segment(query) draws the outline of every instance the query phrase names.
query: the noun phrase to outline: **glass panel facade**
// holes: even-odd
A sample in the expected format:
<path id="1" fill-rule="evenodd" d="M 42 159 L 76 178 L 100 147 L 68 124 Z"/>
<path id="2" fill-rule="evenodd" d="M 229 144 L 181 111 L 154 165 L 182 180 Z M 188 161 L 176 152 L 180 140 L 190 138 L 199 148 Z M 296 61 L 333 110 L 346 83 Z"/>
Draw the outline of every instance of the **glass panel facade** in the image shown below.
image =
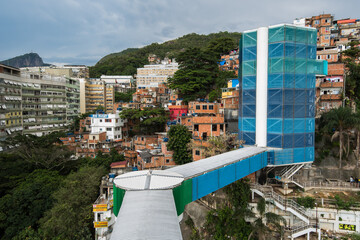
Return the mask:
<path id="1" fill-rule="evenodd" d="M 240 40 L 239 63 L 239 68 L 241 72 L 239 70 L 239 88 L 240 86 L 239 95 L 239 138 L 245 141 L 245 145 L 251 145 L 255 144 L 256 118 L 256 69 L 257 47 L 257 30 L 252 32 L 247 32 L 243 34 Z"/>
<path id="2" fill-rule="evenodd" d="M 268 121 L 267 130 L 268 134 L 267 145 L 270 147 L 275 147 L 283 149 L 275 152 L 275 164 L 283 164 L 297 162 L 313 161 L 312 155 L 310 150 L 305 151 L 305 148 L 313 148 L 313 140 L 314 120 L 311 108 L 314 104 L 315 98 L 315 73 L 322 70 L 320 65 L 314 60 L 316 57 L 316 39 L 313 34 L 313 30 L 286 25 L 269 29 L 269 46 L 268 97 Z M 285 76 L 281 78 L 284 82 L 281 84 L 276 76 Z M 281 94 L 282 101 L 278 100 Z M 276 109 L 281 112 L 274 113 Z"/>
<path id="3" fill-rule="evenodd" d="M 315 74 L 325 74 L 328 68 L 322 61 L 316 61 L 316 49 L 317 33 L 315 29 L 298 27 L 290 25 L 281 25 L 268 28 L 268 58 L 267 107 L 267 146 L 277 148 L 277 150 L 273 150 L 270 164 L 278 165 L 305 162 L 310 162 L 314 160 L 315 100 Z M 256 120 L 256 85 L 257 31 L 244 33 L 240 42 L 240 49 L 239 84 L 240 88 L 239 99 L 239 138 L 245 140 L 245 144 L 255 144 Z"/>

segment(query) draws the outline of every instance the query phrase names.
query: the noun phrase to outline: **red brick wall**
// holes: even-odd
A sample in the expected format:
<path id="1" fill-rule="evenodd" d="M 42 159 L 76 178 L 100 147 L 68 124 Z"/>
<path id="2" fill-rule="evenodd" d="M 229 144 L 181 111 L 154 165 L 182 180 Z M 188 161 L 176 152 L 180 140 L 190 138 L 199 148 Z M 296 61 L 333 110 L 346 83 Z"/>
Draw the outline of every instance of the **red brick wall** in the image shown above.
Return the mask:
<path id="1" fill-rule="evenodd" d="M 333 64 L 328 64 L 328 75 L 344 75 L 345 69 L 345 67 L 343 63 L 331 63 Z"/>

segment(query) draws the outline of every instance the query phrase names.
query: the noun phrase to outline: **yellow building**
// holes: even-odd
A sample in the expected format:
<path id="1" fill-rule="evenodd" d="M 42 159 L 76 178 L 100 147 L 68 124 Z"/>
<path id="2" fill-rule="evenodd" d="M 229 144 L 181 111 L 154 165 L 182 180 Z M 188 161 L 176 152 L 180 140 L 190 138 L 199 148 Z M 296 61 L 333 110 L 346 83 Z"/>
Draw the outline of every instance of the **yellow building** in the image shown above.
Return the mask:
<path id="1" fill-rule="evenodd" d="M 85 96 L 86 108 L 86 112 L 90 112 L 94 111 L 99 107 L 97 106 L 102 106 L 106 111 L 107 113 L 111 113 L 113 110 L 113 106 L 115 98 L 115 94 L 114 91 L 113 86 L 105 85 L 107 84 L 103 81 L 99 79 L 90 79 L 85 82 Z"/>

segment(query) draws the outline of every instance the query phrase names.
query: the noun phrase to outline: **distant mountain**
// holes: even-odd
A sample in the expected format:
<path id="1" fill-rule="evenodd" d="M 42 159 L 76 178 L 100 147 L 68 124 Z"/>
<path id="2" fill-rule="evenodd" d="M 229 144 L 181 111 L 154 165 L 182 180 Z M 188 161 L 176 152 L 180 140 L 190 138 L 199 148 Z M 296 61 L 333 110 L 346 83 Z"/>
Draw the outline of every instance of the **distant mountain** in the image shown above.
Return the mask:
<path id="1" fill-rule="evenodd" d="M 19 56 L 6 60 L 0 62 L 1 63 L 10 66 L 19 68 L 24 67 L 46 66 L 49 66 L 49 64 L 44 63 L 41 57 L 36 53 L 29 53 Z"/>
<path id="2" fill-rule="evenodd" d="M 110 75 L 132 75 L 136 74 L 137 68 L 142 67 L 146 64 L 149 64 L 148 58 L 149 54 L 154 54 L 161 59 L 165 57 L 174 58 L 182 51 L 187 48 L 192 47 L 206 48 L 211 40 L 222 38 L 232 38 L 236 44 L 234 47 L 235 49 L 238 45 L 241 33 L 237 32 L 229 33 L 231 32 L 220 32 L 206 35 L 201 35 L 194 33 L 183 36 L 179 38 L 162 43 L 153 43 L 141 48 L 129 48 L 121 52 L 113 53 L 103 57 L 96 65 L 90 68 L 90 77 L 99 77 L 103 74 Z"/>

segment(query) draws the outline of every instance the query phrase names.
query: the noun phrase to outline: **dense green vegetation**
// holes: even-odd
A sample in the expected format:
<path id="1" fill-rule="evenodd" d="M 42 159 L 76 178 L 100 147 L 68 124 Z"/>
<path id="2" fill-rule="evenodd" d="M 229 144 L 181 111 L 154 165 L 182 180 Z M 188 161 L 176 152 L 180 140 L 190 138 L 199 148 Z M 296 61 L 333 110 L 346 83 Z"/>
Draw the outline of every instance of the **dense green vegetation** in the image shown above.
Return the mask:
<path id="1" fill-rule="evenodd" d="M 286 225 L 285 219 L 279 215 L 266 211 L 266 205 L 267 203 L 264 198 L 260 198 L 257 204 L 257 215 L 250 209 L 249 204 L 251 193 L 250 187 L 248 179 L 244 178 L 225 187 L 224 191 L 226 194 L 226 200 L 222 206 L 219 206 L 208 213 L 205 226 L 206 239 L 239 239 L 243 240 L 248 239 L 270 239 L 269 234 L 273 235 L 277 233 L 276 239 L 280 239 L 283 233 L 283 229 L 282 226 Z M 244 219 L 254 218 L 255 219 L 251 224 Z"/>
<path id="2" fill-rule="evenodd" d="M 174 160 L 176 164 L 184 164 L 192 161 L 192 156 L 191 151 L 188 146 L 192 138 L 192 135 L 186 126 L 178 124 L 177 125 L 171 126 L 169 131 L 168 132 L 169 141 L 167 145 L 168 149 L 173 151 L 173 160 Z"/>
<path id="3" fill-rule="evenodd" d="M 72 153 L 58 141 L 58 137 L 64 136 L 64 133 L 54 133 L 40 137 L 29 135 L 18 135 L 1 144 L 8 151 L 0 153 L 0 190 L 1 194 L 0 203 L 0 239 L 93 239 L 93 223 L 92 203 L 96 200 L 101 179 L 108 169 L 111 162 L 124 160 L 124 156 L 113 150 L 108 155 L 99 153 L 96 158 L 82 158 L 76 159 L 72 157 Z"/>
<path id="4" fill-rule="evenodd" d="M 315 198 L 308 196 L 304 197 L 302 197 L 296 198 L 297 203 L 305 207 L 305 208 L 309 208 L 313 209 L 315 206 Z"/>
<path id="5" fill-rule="evenodd" d="M 115 102 L 128 102 L 132 101 L 132 94 L 135 93 L 135 90 L 131 90 L 131 91 L 124 93 L 122 93 L 115 91 Z"/>
<path id="6" fill-rule="evenodd" d="M 331 136 L 331 141 L 334 141 L 335 139 L 339 139 L 339 169 L 342 169 L 343 152 L 349 154 L 350 150 L 350 134 L 351 134 L 350 130 L 354 129 L 359 127 L 359 122 L 360 120 L 358 115 L 353 113 L 351 109 L 347 107 L 341 107 L 335 108 L 329 111 L 322 114 L 319 124 L 320 134 L 325 134 Z M 347 143 L 345 146 L 345 138 Z"/>
<path id="7" fill-rule="evenodd" d="M 214 33 L 207 35 L 201 35 L 194 33 L 186 35 L 177 39 L 165 42 L 160 44 L 156 43 L 140 48 L 130 48 L 118 53 L 114 53 L 106 56 L 99 61 L 96 65 L 90 68 L 90 77 L 99 77 L 103 74 L 110 75 L 131 75 L 136 74 L 136 69 L 148 63 L 148 58 L 149 54 L 154 54 L 163 59 L 164 57 L 177 58 L 179 54 L 186 49 L 191 48 L 189 47 L 196 48 L 205 49 L 211 40 L 222 38 L 230 38 L 235 43 L 232 48 L 236 48 L 238 44 L 241 34 L 236 32 L 232 33 L 226 32 L 220 32 L 218 33 Z M 219 48 L 215 43 L 215 47 Z"/>
<path id="8" fill-rule="evenodd" d="M 245 217 L 252 217 L 253 215 L 249 207 L 248 203 L 250 199 L 251 193 L 250 187 L 248 179 L 242 179 L 225 187 L 224 190 L 227 196 L 228 204 L 221 206 L 216 209 L 210 211 L 207 216 L 205 228 L 207 234 L 209 235 L 210 239 L 247 239 L 251 232 L 251 225 L 245 221 Z"/>
<path id="9" fill-rule="evenodd" d="M 260 198 L 259 202 L 257 204 L 257 211 L 259 216 L 252 222 L 252 231 L 250 235 L 249 236 L 249 240 L 256 236 L 255 240 L 256 239 L 262 240 L 269 239 L 269 234 L 271 234 L 275 232 L 279 233 L 281 235 L 276 239 L 282 239 L 283 235 L 283 230 L 282 226 L 286 226 L 286 220 L 281 216 L 271 212 L 267 212 L 266 209 L 266 204 L 268 204 L 265 200 L 264 198 Z"/>
<path id="10" fill-rule="evenodd" d="M 132 126 L 133 124 L 133 129 L 131 133 L 128 133 L 132 136 L 137 134 L 141 134 L 150 135 L 156 132 L 163 132 L 165 129 L 165 125 L 169 118 L 167 113 L 164 108 L 160 107 L 153 108 L 149 107 L 142 110 L 140 109 L 123 109 L 120 113 L 120 117 L 129 121 Z"/>
<path id="11" fill-rule="evenodd" d="M 175 73 L 173 77 L 168 80 L 169 88 L 176 90 L 180 97 L 186 102 L 194 100 L 198 98 L 206 98 L 209 94 L 209 100 L 213 101 L 220 97 L 221 97 L 221 88 L 225 87 L 228 79 L 235 77 L 234 73 L 220 71 L 217 62 L 219 59 L 221 54 L 228 52 L 235 47 L 235 42 L 230 38 L 219 38 L 211 41 L 205 49 L 195 48 L 189 48 L 179 54 L 176 61 L 179 63 L 179 70 Z"/>
<path id="12" fill-rule="evenodd" d="M 359 42 L 357 41 L 353 41 L 349 43 L 350 48 L 341 53 L 344 55 L 344 62 L 347 68 L 346 73 L 345 90 L 346 90 L 345 94 L 347 98 L 351 101 L 355 101 L 358 108 L 360 105 L 360 65 L 358 61 L 358 60 L 360 56 L 360 49 L 358 48 Z"/>

